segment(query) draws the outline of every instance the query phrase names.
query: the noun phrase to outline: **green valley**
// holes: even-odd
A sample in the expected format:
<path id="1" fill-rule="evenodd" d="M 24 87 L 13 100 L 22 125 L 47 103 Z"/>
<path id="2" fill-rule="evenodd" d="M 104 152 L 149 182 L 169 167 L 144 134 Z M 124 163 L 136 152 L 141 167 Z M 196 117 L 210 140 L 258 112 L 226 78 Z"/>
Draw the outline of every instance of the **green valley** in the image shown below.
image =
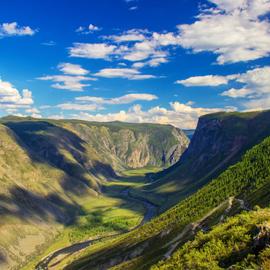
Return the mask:
<path id="1" fill-rule="evenodd" d="M 104 124 L 73 120 L 42 120 L 13 117 L 6 117 L 1 119 L 0 134 L 0 178 L 1 182 L 0 195 L 1 232 L 0 251 L 2 259 L 1 264 L 11 269 L 20 269 L 34 259 L 56 249 L 81 241 L 121 232 L 125 232 L 138 225 L 143 218 L 145 211 L 144 205 L 132 200 L 121 194 L 121 190 L 131 187 L 142 185 L 145 180 L 143 176 L 147 171 L 154 171 L 177 161 L 187 146 L 189 141 L 182 131 L 171 126 L 166 126 L 147 124 L 104 123 Z M 163 143 L 155 143 L 158 137 Z"/>
<path id="2" fill-rule="evenodd" d="M 141 270 L 152 269 L 215 269 L 224 269 L 231 266 L 237 269 L 249 265 L 262 265 L 267 263 L 267 242 L 260 248 L 259 253 L 252 247 L 251 238 L 260 235 L 260 230 L 267 230 L 270 180 L 270 138 L 269 111 L 249 113 L 222 113 L 207 115 L 200 118 L 197 128 L 188 147 L 188 140 L 183 132 L 169 126 L 114 123 L 103 124 L 72 120 L 62 120 L 58 121 L 8 118 L 2 120 L 2 128 L 7 142 L 1 146 L 12 147 L 15 155 L 5 150 L 5 162 L 2 166 L 8 166 L 11 158 L 17 163 L 6 174 L 6 194 L 1 201 L 3 224 L 15 229 L 3 231 L 8 236 L 1 241 L 4 253 L 8 250 L 18 264 L 11 267 L 27 270 L 32 269 L 70 270 L 85 269 Z M 15 253 L 16 248 L 12 244 L 13 240 L 20 249 L 25 245 L 36 242 L 35 249 L 23 248 L 29 254 Z M 213 253 L 213 258 L 208 256 L 209 248 L 213 249 L 217 248 L 224 249 L 224 253 Z M 34 176 L 31 183 L 26 168 L 31 165 L 30 170 Z M 231 250 L 240 248 L 244 250 L 232 254 Z M 139 154 L 140 158 L 134 161 L 133 153 Z M 12 205 L 14 209 L 21 207 L 20 212 L 12 212 Z M 172 147 L 175 158 L 164 158 L 172 154 Z M 226 234 L 229 228 L 233 227 L 231 233 Z"/>

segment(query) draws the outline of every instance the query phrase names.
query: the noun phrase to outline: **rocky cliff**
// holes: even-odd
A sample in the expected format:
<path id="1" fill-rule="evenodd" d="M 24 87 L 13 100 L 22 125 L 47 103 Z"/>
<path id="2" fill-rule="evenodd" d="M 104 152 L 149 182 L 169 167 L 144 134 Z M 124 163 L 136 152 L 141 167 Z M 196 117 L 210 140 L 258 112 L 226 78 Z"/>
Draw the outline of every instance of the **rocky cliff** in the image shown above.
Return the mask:
<path id="1" fill-rule="evenodd" d="M 255 112 L 239 113 L 235 112 L 229 113 L 217 113 L 204 116 L 199 119 L 197 127 L 189 146 L 178 162 L 171 167 L 153 176 L 152 179 L 156 179 L 156 182 L 149 186 L 149 190 L 168 196 L 169 205 L 176 203 L 179 199 L 184 197 L 193 192 L 215 177 L 230 165 L 238 161 L 243 153 L 266 137 L 270 135 L 270 111 L 264 111 L 262 112 Z"/>

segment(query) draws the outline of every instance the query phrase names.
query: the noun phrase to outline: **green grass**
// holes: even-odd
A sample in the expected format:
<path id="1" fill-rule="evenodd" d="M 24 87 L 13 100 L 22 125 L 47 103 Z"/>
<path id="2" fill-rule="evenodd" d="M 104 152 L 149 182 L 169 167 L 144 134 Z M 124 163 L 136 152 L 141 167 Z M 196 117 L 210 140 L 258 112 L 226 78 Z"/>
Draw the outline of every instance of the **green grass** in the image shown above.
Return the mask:
<path id="1" fill-rule="evenodd" d="M 86 214 L 78 217 L 76 223 L 67 227 L 63 227 L 61 231 L 55 239 L 45 247 L 44 245 L 43 251 L 38 254 L 26 265 L 21 269 L 25 270 L 34 269 L 34 266 L 44 257 L 56 250 L 84 240 L 93 239 L 104 236 L 128 231 L 139 224 L 143 217 L 145 209 L 140 205 L 117 198 L 113 198 L 105 196 L 100 196 L 96 198 L 87 199 L 82 203 Z"/>
<path id="2" fill-rule="evenodd" d="M 270 232 L 270 211 L 268 208 L 255 211 L 243 213 L 234 217 L 230 218 L 223 224 L 215 226 L 210 232 L 205 234 L 201 232 L 197 234 L 194 240 L 188 242 L 175 252 L 171 258 L 165 261 L 160 262 L 151 268 L 151 270 L 172 270 L 177 269 L 181 270 L 190 269 L 197 269 L 204 270 L 211 269 L 216 270 L 227 269 L 246 270 L 244 269 L 263 270 L 267 270 L 270 264 L 270 249 L 267 240 L 262 241 Z M 260 236 L 261 238 L 261 243 L 257 240 Z"/>
<path id="3" fill-rule="evenodd" d="M 241 161 L 230 167 L 218 177 L 197 192 L 143 226 L 129 233 L 123 235 L 113 240 L 107 241 L 97 247 L 90 247 L 83 252 L 80 259 L 70 265 L 67 269 L 77 269 L 82 266 L 87 266 L 91 269 L 95 265 L 102 265 L 102 263 L 118 256 L 127 256 L 134 251 L 134 247 L 138 248 L 143 247 L 145 243 L 149 243 L 148 248 L 144 248 L 141 256 L 143 257 L 142 261 L 150 263 L 155 263 L 164 253 L 164 246 L 184 229 L 185 226 L 201 219 L 215 208 L 221 205 L 230 197 L 238 197 L 242 199 L 251 207 L 257 205 L 264 206 L 268 206 L 270 202 L 269 194 L 270 184 L 270 136 L 250 150 L 243 156 Z M 214 224 L 215 220 L 210 220 L 208 222 Z M 162 233 L 168 232 L 161 237 Z M 137 269 L 145 269 L 141 268 L 137 267 Z"/>
<path id="4" fill-rule="evenodd" d="M 34 269 L 34 267 L 42 258 L 59 249 L 75 243 L 90 239 L 95 239 L 104 236 L 120 233 L 125 233 L 138 225 L 143 218 L 145 211 L 144 207 L 136 202 L 129 201 L 125 198 L 119 195 L 121 191 L 127 188 L 133 189 L 134 187 L 143 185 L 145 180 L 145 175 L 146 173 L 159 170 L 158 168 L 151 167 L 149 168 L 128 170 L 128 171 L 123 172 L 123 177 L 117 181 L 115 180 L 104 183 L 105 193 L 101 196 L 89 198 L 83 198 L 80 202 L 83 208 L 84 214 L 79 216 L 78 217 L 75 224 L 67 227 L 63 227 L 57 237 L 45 247 L 44 245 L 42 252 L 34 255 L 32 260 L 23 267 L 22 270 Z"/>

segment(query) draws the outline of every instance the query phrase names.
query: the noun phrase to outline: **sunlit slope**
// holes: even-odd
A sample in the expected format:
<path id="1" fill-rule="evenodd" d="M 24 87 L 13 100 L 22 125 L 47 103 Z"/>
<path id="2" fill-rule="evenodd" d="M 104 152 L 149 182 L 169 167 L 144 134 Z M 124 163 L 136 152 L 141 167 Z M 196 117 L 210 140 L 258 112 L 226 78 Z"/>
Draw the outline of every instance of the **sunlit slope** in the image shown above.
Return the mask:
<path id="1" fill-rule="evenodd" d="M 234 217 L 229 218 L 225 223 L 217 226 L 211 231 L 207 233 L 198 233 L 193 241 L 187 243 L 173 254 L 171 258 L 166 261 L 161 262 L 151 268 L 151 270 L 173 270 L 177 269 L 181 270 L 194 269 L 253 269 L 269 270 L 270 266 L 270 250 L 269 246 L 270 240 L 270 208 L 255 211 L 243 213 Z"/>
<path id="2" fill-rule="evenodd" d="M 191 237 L 204 225 L 208 228 L 222 220 L 227 215 L 231 215 L 247 208 L 251 209 L 256 205 L 263 207 L 268 206 L 270 201 L 269 193 L 270 189 L 270 136 L 263 141 L 255 146 L 245 154 L 239 162 L 229 168 L 214 180 L 201 189 L 172 208 L 142 227 L 113 241 L 104 244 L 91 250 L 91 248 L 82 255 L 82 258 L 71 264 L 65 269 L 97 269 L 97 266 L 107 266 L 119 265 L 117 269 L 147 269 L 162 258 L 173 248 L 171 252 Z M 123 260 L 125 262 L 122 267 Z"/>

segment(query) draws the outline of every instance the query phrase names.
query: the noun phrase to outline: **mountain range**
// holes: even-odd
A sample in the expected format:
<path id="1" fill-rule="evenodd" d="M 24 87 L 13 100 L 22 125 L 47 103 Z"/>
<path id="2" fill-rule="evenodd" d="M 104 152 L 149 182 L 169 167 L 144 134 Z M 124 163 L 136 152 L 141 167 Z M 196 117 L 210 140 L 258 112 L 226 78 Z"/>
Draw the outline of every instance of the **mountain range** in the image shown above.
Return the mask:
<path id="1" fill-rule="evenodd" d="M 269 207 L 270 169 L 270 111 L 235 113 L 222 112 L 201 116 L 195 131 L 184 131 L 168 125 L 122 123 L 118 122 L 102 123 L 73 120 L 56 120 L 9 117 L 2 118 L 0 126 L 1 139 L 0 152 L 1 183 L 0 194 L 1 233 L 0 248 L 0 263 L 9 269 L 115 269 L 146 270 L 171 269 L 269 269 L 270 261 L 270 213 Z M 120 209 L 129 213 L 115 221 L 111 215 Z M 70 246 L 63 249 L 64 235 L 68 235 Z M 144 216 L 139 225 L 133 220 Z M 93 234 L 102 238 L 89 238 Z M 109 199 L 108 206 L 103 206 Z"/>

